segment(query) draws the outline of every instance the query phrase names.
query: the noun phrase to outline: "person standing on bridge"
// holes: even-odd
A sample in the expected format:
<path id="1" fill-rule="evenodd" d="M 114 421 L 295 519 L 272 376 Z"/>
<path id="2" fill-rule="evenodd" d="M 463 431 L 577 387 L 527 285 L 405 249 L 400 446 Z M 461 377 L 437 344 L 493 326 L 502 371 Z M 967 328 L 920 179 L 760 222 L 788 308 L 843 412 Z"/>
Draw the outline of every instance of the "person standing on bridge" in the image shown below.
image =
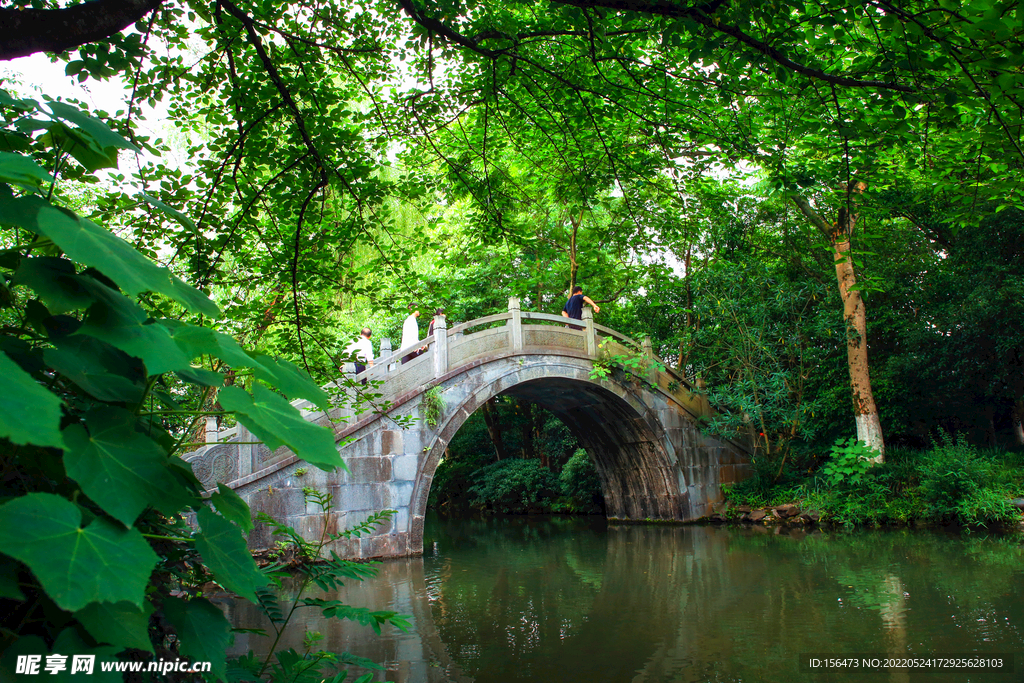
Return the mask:
<path id="1" fill-rule="evenodd" d="M 373 363 L 374 353 L 370 339 L 372 332 L 370 328 L 363 327 L 358 338 L 347 346 L 345 350 L 345 355 L 355 356 L 356 360 L 355 364 L 355 374 L 357 375 L 365 371 L 367 367 L 373 367 Z M 366 380 L 365 378 L 361 381 L 365 384 Z"/>
<path id="2" fill-rule="evenodd" d="M 600 307 L 592 300 L 588 296 L 583 295 L 581 286 L 577 285 L 572 288 L 570 296 L 561 313 L 562 316 L 571 319 L 581 320 L 584 302 L 588 304 L 593 308 L 595 314 L 600 312 Z M 568 325 L 571 329 L 582 330 L 583 327 L 572 325 Z"/>
<path id="3" fill-rule="evenodd" d="M 411 303 L 408 306 L 409 314 L 403 323 L 402 334 L 401 349 L 405 349 L 416 344 L 419 340 L 418 335 L 418 326 L 417 319 L 420 313 L 415 304 Z M 402 358 L 402 364 L 407 363 L 419 355 L 419 351 L 413 351 Z"/>

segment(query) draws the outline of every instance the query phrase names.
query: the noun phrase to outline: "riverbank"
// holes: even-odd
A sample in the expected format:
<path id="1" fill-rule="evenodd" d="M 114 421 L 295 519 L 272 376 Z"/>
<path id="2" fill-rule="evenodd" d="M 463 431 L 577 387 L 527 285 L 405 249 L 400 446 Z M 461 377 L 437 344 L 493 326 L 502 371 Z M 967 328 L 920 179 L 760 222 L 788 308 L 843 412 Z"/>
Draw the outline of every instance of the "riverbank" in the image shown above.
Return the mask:
<path id="1" fill-rule="evenodd" d="M 725 503 L 717 507 L 706 521 L 786 525 L 831 524 L 850 526 L 956 526 L 1010 529 L 1020 528 L 1024 513 L 1024 449 L 979 449 L 960 439 L 946 437 L 931 448 L 922 450 L 891 449 L 884 464 L 874 465 L 841 447 L 834 448 L 830 459 L 816 468 L 798 472 L 786 469 L 777 477 L 771 468 L 755 463 L 755 476 L 730 487 L 724 487 Z"/>

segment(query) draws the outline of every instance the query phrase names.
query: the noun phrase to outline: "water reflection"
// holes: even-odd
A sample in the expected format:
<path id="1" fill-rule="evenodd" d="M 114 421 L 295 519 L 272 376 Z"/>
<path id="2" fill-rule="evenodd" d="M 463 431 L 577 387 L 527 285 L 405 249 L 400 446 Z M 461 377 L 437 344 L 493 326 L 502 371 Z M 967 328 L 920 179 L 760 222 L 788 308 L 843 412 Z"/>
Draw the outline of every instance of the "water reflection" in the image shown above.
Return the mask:
<path id="1" fill-rule="evenodd" d="M 800 653 L 884 653 L 906 655 L 971 652 L 1024 652 L 1024 556 L 1019 539 L 958 537 L 911 531 L 777 535 L 763 529 L 659 526 L 605 526 L 603 522 L 557 518 L 490 518 L 473 520 L 430 520 L 422 558 L 385 562 L 377 579 L 345 588 L 340 597 L 357 606 L 394 609 L 413 616 L 415 633 L 387 632 L 379 639 L 368 629 L 307 615 L 284 646 L 299 647 L 304 628 L 325 633 L 327 649 L 344 650 L 386 662 L 388 681 L 561 681 L 742 681 L 841 680 L 1020 681 L 1022 673 L 890 671 L 815 675 L 798 671 Z M 236 651 L 267 649 L 265 640 L 240 635 Z M 259 621 L 251 608 L 235 607 L 234 624 L 251 625 Z"/>

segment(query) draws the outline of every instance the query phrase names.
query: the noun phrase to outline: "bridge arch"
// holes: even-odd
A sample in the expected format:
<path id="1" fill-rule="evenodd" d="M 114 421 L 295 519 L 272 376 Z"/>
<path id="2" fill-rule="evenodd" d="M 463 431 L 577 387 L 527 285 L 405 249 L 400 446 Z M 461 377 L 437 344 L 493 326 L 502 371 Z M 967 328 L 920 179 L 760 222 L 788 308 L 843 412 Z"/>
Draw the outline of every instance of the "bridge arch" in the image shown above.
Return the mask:
<path id="1" fill-rule="evenodd" d="M 683 519 L 685 482 L 677 465 L 675 449 L 655 410 L 642 399 L 641 390 L 615 382 L 596 382 L 590 376 L 590 364 L 571 357 L 538 356 L 508 367 L 453 406 L 446 406 L 437 432 L 426 445 L 427 453 L 417 477 L 410 512 L 414 519 L 424 515 L 434 473 L 448 445 L 466 420 L 487 401 L 499 395 L 511 395 L 536 404 L 558 417 L 579 441 L 595 463 L 602 486 L 609 518 L 631 520 L 656 519 Z"/>
<path id="2" fill-rule="evenodd" d="M 749 444 L 704 436 L 696 426 L 699 419 L 712 413 L 707 401 L 670 370 L 654 370 L 645 382 L 618 372 L 600 380 L 592 377 L 595 361 L 603 356 L 641 353 L 654 360 L 649 343 L 641 345 L 584 317 L 584 329 L 568 328 L 561 317 L 520 311 L 514 298 L 507 312 L 447 328 L 443 316 L 435 320 L 434 336 L 416 344 L 429 347 L 426 353 L 403 365 L 398 360 L 416 349 L 401 349 L 379 360 L 366 374 L 369 379 L 381 379 L 382 400 L 389 405 L 384 413 L 352 415 L 339 408 L 326 415 L 296 401 L 309 419 L 328 425 L 334 420 L 339 452 L 351 471 L 329 473 L 306 466 L 285 448 L 271 452 L 242 427 L 206 437 L 209 442 L 224 442 L 186 456 L 200 480 L 212 490 L 223 480 L 248 502 L 253 512 L 264 511 L 312 539 L 354 525 L 383 508 L 397 511 L 391 523 L 365 538 L 339 539 L 331 549 L 347 557 L 398 556 L 422 552 L 424 515 L 432 479 L 445 448 L 468 417 L 492 397 L 503 394 L 523 397 L 554 413 L 575 434 L 597 465 L 609 518 L 637 521 L 651 520 L 688 521 L 706 515 L 721 497 L 720 484 L 743 478 L 749 469 Z M 302 491 L 306 486 L 333 493 L 336 510 L 328 519 L 306 505 Z M 252 548 L 273 547 L 274 540 L 267 529 L 259 527 L 248 538 Z M 427 395 L 440 395 L 443 407 L 435 425 L 426 420 Z"/>

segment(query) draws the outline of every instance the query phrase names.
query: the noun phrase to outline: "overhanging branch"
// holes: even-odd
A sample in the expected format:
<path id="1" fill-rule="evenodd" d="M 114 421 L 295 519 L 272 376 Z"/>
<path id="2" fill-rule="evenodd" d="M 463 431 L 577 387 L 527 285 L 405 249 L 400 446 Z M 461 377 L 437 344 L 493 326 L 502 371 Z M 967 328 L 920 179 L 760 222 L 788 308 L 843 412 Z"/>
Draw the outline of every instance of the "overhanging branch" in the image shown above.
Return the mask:
<path id="1" fill-rule="evenodd" d="M 0 27 L 3 27 L 4 38 L 0 45 L 0 60 L 8 60 L 26 56 L 39 52 L 59 53 L 88 43 L 106 39 L 130 26 L 161 5 L 164 0 L 91 0 L 83 3 L 60 9 L 0 8 Z"/>

